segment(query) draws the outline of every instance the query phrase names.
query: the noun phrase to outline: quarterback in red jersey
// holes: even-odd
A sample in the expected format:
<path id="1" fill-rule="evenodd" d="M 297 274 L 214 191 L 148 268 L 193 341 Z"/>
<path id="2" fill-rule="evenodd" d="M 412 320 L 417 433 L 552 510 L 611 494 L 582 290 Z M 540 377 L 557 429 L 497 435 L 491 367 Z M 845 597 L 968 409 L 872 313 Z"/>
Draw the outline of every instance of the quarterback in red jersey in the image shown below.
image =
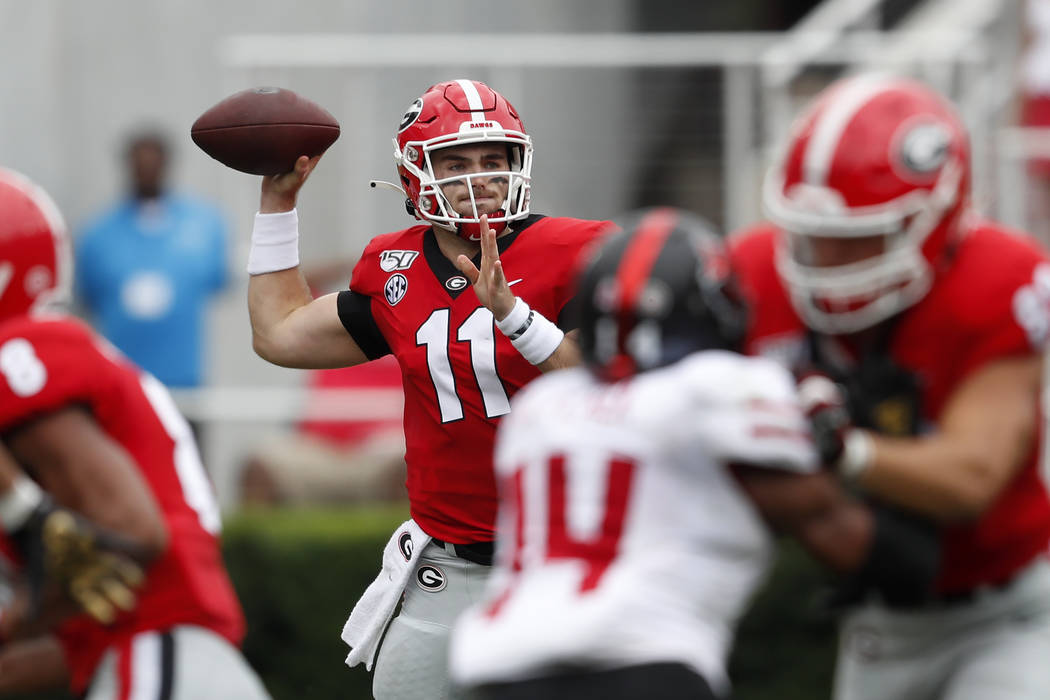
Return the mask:
<path id="1" fill-rule="evenodd" d="M 97 699 L 141 697 L 192 698 L 269 697 L 236 648 L 245 630 L 241 610 L 223 565 L 218 543 L 219 512 L 190 431 L 165 388 L 76 320 L 43 308 L 61 294 L 69 278 L 66 231 L 56 207 L 42 190 L 14 172 L 0 171 L 0 315 L 0 432 L 15 459 L 56 502 L 127 538 L 141 549 L 147 565 L 137 604 L 105 625 L 90 617 L 46 609 L 43 615 L 60 646 L 73 692 Z M 4 632 L 15 638 L 35 631 L 13 606 L 2 617 Z M 0 652 L 13 667 L 22 652 L 17 641 Z"/>
<path id="2" fill-rule="evenodd" d="M 393 353 L 400 366 L 404 384 L 407 481 L 412 519 L 395 533 L 384 555 L 384 571 L 354 609 L 343 636 L 352 649 L 346 663 L 376 665 L 373 689 L 377 698 L 450 697 L 447 669 L 448 630 L 458 614 L 479 595 L 490 565 L 497 498 L 491 456 L 498 419 L 510 411 L 509 397 L 542 372 L 579 363 L 575 341 L 557 326 L 572 295 L 573 267 L 581 249 L 599 236 L 604 222 L 540 216 L 530 212 L 532 143 L 516 111 L 504 97 L 480 81 L 461 79 L 433 85 L 405 111 L 394 140 L 396 166 L 409 211 L 423 223 L 372 239 L 355 267 L 348 291 L 312 299 L 298 268 L 296 194 L 318 160 L 301 156 L 294 172 L 263 180 L 260 211 L 256 217 L 249 260 L 249 307 L 256 353 L 277 365 L 305 368 L 348 366 Z M 400 611 L 383 634 L 403 593 Z"/>
<path id="3" fill-rule="evenodd" d="M 834 694 L 837 699 L 1044 698 L 1050 695 L 1050 602 L 1050 499 L 1038 463 L 1042 440 L 1041 358 L 1050 337 L 1050 260 L 1032 239 L 976 216 L 970 205 L 970 159 L 967 132 L 951 106 L 921 83 L 880 75 L 863 75 L 831 85 L 797 123 L 782 157 L 767 176 L 762 199 L 771 222 L 733 237 L 734 263 L 750 295 L 754 314 L 748 344 L 750 352 L 775 356 L 801 370 L 820 369 L 845 387 L 852 425 L 835 427 L 825 458 L 873 498 L 923 513 L 940 528 L 942 549 L 937 598 L 923 605 L 903 609 L 862 595 L 844 620 Z"/>

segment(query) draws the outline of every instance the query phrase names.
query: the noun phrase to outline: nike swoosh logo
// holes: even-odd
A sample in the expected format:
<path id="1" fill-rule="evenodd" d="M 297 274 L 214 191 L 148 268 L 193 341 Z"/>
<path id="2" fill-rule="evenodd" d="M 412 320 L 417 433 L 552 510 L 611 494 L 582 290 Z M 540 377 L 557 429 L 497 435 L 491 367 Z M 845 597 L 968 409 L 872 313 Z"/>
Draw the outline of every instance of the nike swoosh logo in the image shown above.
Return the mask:
<path id="1" fill-rule="evenodd" d="M 523 281 L 523 278 L 519 278 L 513 281 L 509 282 L 508 283 L 508 287 L 513 285 L 519 282 Z"/>

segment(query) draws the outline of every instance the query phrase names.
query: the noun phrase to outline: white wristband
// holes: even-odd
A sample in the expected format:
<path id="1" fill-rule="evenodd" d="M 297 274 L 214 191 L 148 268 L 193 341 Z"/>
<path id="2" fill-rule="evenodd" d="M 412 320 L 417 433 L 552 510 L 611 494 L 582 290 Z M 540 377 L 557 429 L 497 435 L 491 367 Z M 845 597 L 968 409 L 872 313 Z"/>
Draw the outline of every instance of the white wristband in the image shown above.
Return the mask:
<path id="1" fill-rule="evenodd" d="M 872 466 L 874 459 L 874 445 L 870 434 L 866 431 L 859 429 L 850 429 L 845 438 L 843 452 L 837 464 L 838 472 L 846 479 L 855 480 Z"/>
<path id="2" fill-rule="evenodd" d="M 0 523 L 6 532 L 10 533 L 19 529 L 43 500 L 43 492 L 36 483 L 27 477 L 20 476 L 15 479 L 13 486 L 0 495 Z"/>
<path id="3" fill-rule="evenodd" d="M 531 309 L 525 301 L 519 297 L 515 297 L 515 303 L 512 309 L 504 319 L 496 321 L 497 328 L 505 335 L 509 337 L 521 328 L 527 320 Z"/>
<path id="4" fill-rule="evenodd" d="M 527 361 L 534 365 L 539 365 L 552 355 L 564 338 L 564 332 L 541 314 L 533 310 L 519 297 L 516 301 L 513 310 L 501 321 L 497 322 L 497 326 L 502 333 L 510 339 L 511 343 Z"/>
<path id="5" fill-rule="evenodd" d="M 298 217 L 296 208 L 290 211 L 275 213 L 256 213 L 252 232 L 247 271 L 251 276 L 293 268 L 299 266 L 298 233 Z"/>

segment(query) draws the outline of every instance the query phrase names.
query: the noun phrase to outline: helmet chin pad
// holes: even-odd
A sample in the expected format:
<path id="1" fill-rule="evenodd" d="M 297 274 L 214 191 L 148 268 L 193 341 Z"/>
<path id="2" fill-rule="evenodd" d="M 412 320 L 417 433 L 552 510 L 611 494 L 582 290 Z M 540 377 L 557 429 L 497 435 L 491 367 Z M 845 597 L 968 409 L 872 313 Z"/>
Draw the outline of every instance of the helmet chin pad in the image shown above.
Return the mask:
<path id="1" fill-rule="evenodd" d="M 474 241 L 481 241 L 481 222 L 462 222 L 454 225 L 454 232 L 461 237 L 467 240 Z M 507 228 L 507 220 L 503 219 L 489 224 L 489 228 L 498 236 Z M 494 213 L 495 216 L 504 217 L 506 213 L 501 210 Z"/>

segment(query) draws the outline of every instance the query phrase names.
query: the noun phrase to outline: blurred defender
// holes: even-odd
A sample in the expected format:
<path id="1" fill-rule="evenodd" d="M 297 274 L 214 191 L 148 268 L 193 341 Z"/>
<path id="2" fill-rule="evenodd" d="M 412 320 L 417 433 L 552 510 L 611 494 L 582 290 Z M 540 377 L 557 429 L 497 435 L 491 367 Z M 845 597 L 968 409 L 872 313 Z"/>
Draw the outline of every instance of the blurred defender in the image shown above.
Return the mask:
<path id="1" fill-rule="evenodd" d="M 0 667 L 13 670 L 0 676 L 0 684 L 17 678 L 28 686 L 47 683 L 66 666 L 72 691 L 91 700 L 126 698 L 244 698 L 249 700 L 269 697 L 236 648 L 245 630 L 242 614 L 218 551 L 219 512 L 190 431 L 164 387 L 75 320 L 45 308 L 63 296 L 71 273 L 67 258 L 67 233 L 57 209 L 46 193 L 18 174 L 0 169 L 0 432 L 20 465 L 56 503 L 87 516 L 132 543 L 148 566 L 137 604 L 104 623 L 60 606 L 47 607 L 43 615 L 59 646 L 39 637 L 5 645 L 0 652 Z M 0 639 L 26 639 L 40 631 L 17 600 L 0 614 Z M 10 552 L 8 536 L 1 535 L 0 545 Z"/>
<path id="2" fill-rule="evenodd" d="M 733 260 L 755 309 L 747 350 L 780 358 L 799 369 L 818 368 L 848 388 L 852 423 L 836 461 L 838 469 L 875 498 L 917 509 L 940 521 L 944 555 L 933 600 L 903 606 L 868 595 L 853 596 L 856 607 L 843 626 L 835 693 L 838 700 L 1020 700 L 1050 697 L 1050 497 L 1037 461 L 1043 438 L 1040 394 L 1041 358 L 1050 337 L 1050 260 L 1031 238 L 978 217 L 971 208 L 969 143 L 966 130 L 952 107 L 923 84 L 881 75 L 863 75 L 831 85 L 800 118 L 779 161 L 770 171 L 764 191 L 764 205 L 772 222 L 735 238 Z"/>
<path id="3" fill-rule="evenodd" d="M 922 596 L 937 558 L 905 519 L 855 503 L 839 488 L 835 476 L 821 471 L 792 375 L 774 362 L 737 354 L 745 323 L 721 240 L 703 224 L 674 209 L 648 210 L 623 223 L 624 232 L 608 238 L 583 274 L 579 289 L 581 349 L 586 366 L 541 377 L 520 393 L 497 438 L 496 466 L 501 485 L 496 567 L 484 601 L 464 615 L 454 633 L 451 662 L 454 677 L 486 700 L 601 698 L 691 699 L 725 697 L 729 687 L 725 665 L 738 619 L 773 558 L 770 525 L 799 537 L 815 556 L 837 571 L 852 572 L 889 596 Z"/>

